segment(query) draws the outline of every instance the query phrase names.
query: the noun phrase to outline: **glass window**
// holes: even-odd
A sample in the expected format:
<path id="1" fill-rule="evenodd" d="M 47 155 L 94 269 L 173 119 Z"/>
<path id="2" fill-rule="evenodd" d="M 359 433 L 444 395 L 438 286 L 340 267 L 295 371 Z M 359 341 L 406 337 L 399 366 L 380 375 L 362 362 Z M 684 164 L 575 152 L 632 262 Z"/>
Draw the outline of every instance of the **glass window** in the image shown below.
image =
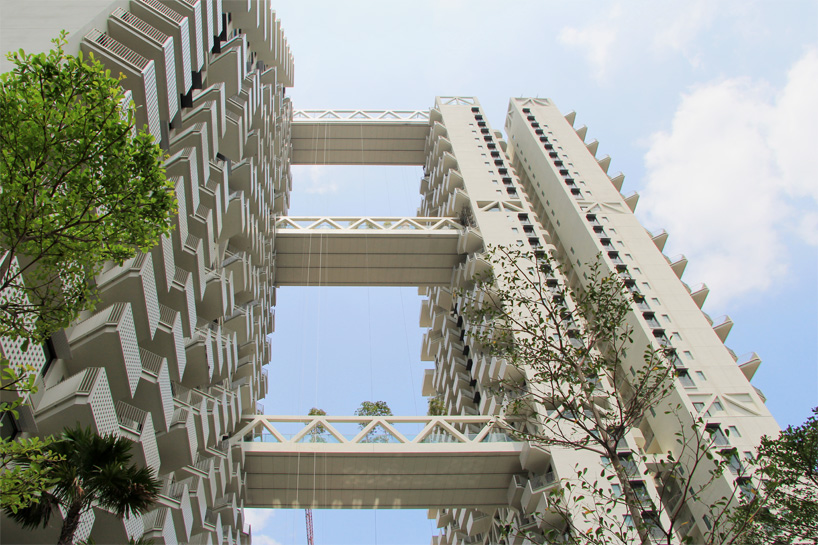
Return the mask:
<path id="1" fill-rule="evenodd" d="M 740 432 L 739 431 L 736 426 L 729 426 L 728 429 L 729 435 L 731 435 L 735 437 L 742 437 Z"/>

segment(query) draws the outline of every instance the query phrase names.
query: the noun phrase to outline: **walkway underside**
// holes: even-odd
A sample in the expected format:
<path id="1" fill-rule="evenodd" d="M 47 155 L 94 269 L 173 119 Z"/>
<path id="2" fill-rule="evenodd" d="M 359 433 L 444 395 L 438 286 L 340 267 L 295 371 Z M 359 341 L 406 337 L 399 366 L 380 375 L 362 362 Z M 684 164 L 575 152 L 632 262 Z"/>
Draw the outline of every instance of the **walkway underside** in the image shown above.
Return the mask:
<path id="1" fill-rule="evenodd" d="M 452 218 L 310 218 L 284 216 L 276 222 L 276 243 L 275 282 L 278 286 L 421 286 L 448 285 L 451 281 L 453 268 L 464 260 L 464 252 L 458 250 L 466 247 L 466 237 L 478 236 L 471 232 L 467 232 Z"/>
<path id="2" fill-rule="evenodd" d="M 479 452 L 461 447 L 441 450 L 434 445 L 421 445 L 408 448 L 398 445 L 356 445 L 355 449 L 339 445 L 311 452 L 308 448 L 291 449 L 288 453 L 263 443 L 243 445 L 247 478 L 247 507 L 304 508 L 409 509 L 466 507 L 490 509 L 507 505 L 507 493 L 512 475 L 521 471 L 519 457 L 521 446 L 517 443 L 497 443 Z"/>
<path id="3" fill-rule="evenodd" d="M 487 417 L 296 417 L 260 416 L 252 420 L 235 439 L 240 442 L 245 462 L 247 497 L 246 507 L 304 508 L 411 509 L 466 507 L 488 510 L 507 505 L 509 484 L 513 475 L 522 472 L 521 457 L 524 443 L 512 441 L 495 420 Z M 295 422 L 300 429 L 297 433 L 283 434 L 279 430 Z M 351 426 L 350 434 L 340 431 L 344 425 Z"/>
<path id="4" fill-rule="evenodd" d="M 425 140 L 429 131 L 428 111 L 317 110 L 296 110 L 294 114 L 291 129 L 292 152 L 290 156 L 292 164 L 383 165 L 423 165 L 425 160 Z"/>

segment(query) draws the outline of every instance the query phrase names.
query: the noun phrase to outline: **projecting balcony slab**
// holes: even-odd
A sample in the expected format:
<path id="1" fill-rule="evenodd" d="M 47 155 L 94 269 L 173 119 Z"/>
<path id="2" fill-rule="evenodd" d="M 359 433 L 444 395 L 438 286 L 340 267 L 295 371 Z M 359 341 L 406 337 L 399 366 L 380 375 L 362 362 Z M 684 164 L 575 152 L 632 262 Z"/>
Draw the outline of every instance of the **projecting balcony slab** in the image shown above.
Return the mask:
<path id="1" fill-rule="evenodd" d="M 389 218 L 289 217 L 285 216 L 276 221 L 276 286 L 308 285 L 335 286 L 419 286 L 448 285 L 451 281 L 453 268 L 465 258 L 458 254 L 458 242 L 464 228 L 452 218 Z"/>

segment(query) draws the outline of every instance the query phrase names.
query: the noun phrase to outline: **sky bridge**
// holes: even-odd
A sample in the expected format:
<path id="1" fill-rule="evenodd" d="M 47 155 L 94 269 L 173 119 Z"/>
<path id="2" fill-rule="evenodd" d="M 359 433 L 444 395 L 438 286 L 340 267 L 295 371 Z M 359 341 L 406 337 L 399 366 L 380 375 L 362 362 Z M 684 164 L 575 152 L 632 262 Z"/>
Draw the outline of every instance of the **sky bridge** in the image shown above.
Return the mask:
<path id="1" fill-rule="evenodd" d="M 276 220 L 276 247 L 275 282 L 277 286 L 421 286 L 450 285 L 453 268 L 464 261 L 468 252 L 473 250 L 483 242 L 476 230 L 464 228 L 456 219 L 445 217 L 308 217 L 282 216 Z"/>
<path id="2" fill-rule="evenodd" d="M 486 510 L 508 505 L 509 488 L 514 475 L 522 472 L 533 451 L 527 443 L 515 441 L 508 433 L 508 424 L 496 417 L 479 416 L 397 417 L 257 416 L 246 421 L 231 441 L 241 446 L 247 485 L 246 507 L 267 508 L 317 508 L 400 509 L 468 507 Z"/>
<path id="3" fill-rule="evenodd" d="M 425 160 L 425 141 L 429 131 L 429 110 L 294 110 L 291 130 L 292 151 L 291 164 L 333 165 L 423 165 Z"/>

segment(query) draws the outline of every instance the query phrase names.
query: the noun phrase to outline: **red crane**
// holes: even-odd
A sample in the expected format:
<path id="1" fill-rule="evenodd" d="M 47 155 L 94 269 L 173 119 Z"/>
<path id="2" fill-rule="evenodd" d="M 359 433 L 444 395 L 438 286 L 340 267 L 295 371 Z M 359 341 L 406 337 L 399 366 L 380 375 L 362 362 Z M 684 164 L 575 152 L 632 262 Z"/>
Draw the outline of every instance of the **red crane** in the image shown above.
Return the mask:
<path id="1" fill-rule="evenodd" d="M 314 545 L 313 528 L 313 522 L 312 509 L 305 509 L 306 521 L 307 543 L 309 545 Z"/>

